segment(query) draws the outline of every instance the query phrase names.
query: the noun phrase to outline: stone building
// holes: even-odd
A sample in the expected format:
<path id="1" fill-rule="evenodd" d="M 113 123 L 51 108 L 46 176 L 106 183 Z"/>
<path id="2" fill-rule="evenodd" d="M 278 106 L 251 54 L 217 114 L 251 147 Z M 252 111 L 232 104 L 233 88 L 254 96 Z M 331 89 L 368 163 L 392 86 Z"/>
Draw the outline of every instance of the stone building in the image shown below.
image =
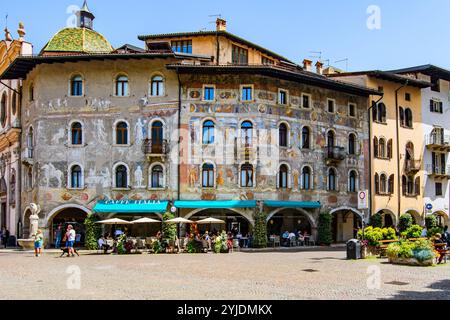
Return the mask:
<path id="1" fill-rule="evenodd" d="M 115 50 L 93 27 L 94 16 L 85 4 L 79 13 L 78 27 L 64 29 L 57 33 L 37 56 L 17 57 L 0 79 L 23 79 L 22 110 L 22 169 L 21 218 L 23 222 L 30 213 L 29 204 L 35 202 L 41 205 L 40 225 L 51 240 L 56 226 L 61 223 L 74 222 L 83 243 L 83 221 L 87 214 L 95 212 L 106 218 L 115 215 L 131 218 L 153 213 L 159 216 L 170 210 L 184 217 L 214 216 L 224 218 L 227 226 L 212 226 L 218 229 L 239 229 L 243 234 L 252 230 L 256 215 L 263 215 L 269 233 L 300 230 L 317 235 L 317 218 L 321 210 L 333 213 L 335 241 L 342 241 L 353 237 L 355 228 L 360 226 L 365 213 L 357 209 L 357 191 L 366 189 L 369 144 L 366 112 L 370 95 L 380 95 L 377 90 L 333 80 L 321 75 L 322 64 L 318 61 L 316 73 L 311 70 L 311 61 L 305 60 L 303 66 L 299 66 L 281 56 L 226 31 L 226 22 L 218 18 L 216 31 L 206 32 L 140 36 L 146 43 L 146 50 L 126 45 Z M 150 226 L 133 232 L 152 232 Z"/>
<path id="2" fill-rule="evenodd" d="M 0 80 L 0 206 L 0 226 L 6 228 L 10 231 L 11 239 L 10 244 L 14 245 L 14 238 L 20 235 L 22 231 L 23 221 L 20 216 L 20 196 L 21 192 L 20 180 L 21 168 L 20 161 L 21 143 L 20 139 L 21 133 L 21 93 L 22 81 L 12 80 Z M 25 32 L 23 25 L 21 23 L 17 31 L 19 36 L 15 41 L 7 28 L 5 31 L 5 39 L 0 42 L 0 73 L 3 73 L 14 59 L 20 55 L 28 55 L 32 53 L 32 45 L 24 40 Z"/>

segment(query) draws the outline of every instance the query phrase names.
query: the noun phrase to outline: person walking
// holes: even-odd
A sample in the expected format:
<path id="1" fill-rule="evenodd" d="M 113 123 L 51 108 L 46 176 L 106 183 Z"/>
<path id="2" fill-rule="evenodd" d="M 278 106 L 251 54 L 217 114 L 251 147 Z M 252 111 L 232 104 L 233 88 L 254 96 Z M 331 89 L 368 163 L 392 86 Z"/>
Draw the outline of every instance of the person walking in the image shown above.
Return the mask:
<path id="1" fill-rule="evenodd" d="M 73 249 L 76 236 L 76 233 L 72 225 L 69 225 L 67 229 L 66 236 L 67 239 L 66 246 L 68 249 L 68 255 L 74 257 L 75 257 L 74 250 L 75 249 Z"/>
<path id="2" fill-rule="evenodd" d="M 41 230 L 39 228 L 36 233 L 36 234 L 33 235 L 34 239 L 35 256 L 38 257 L 42 254 L 43 239 L 43 235 Z"/>
<path id="3" fill-rule="evenodd" d="M 8 238 L 9 240 L 10 233 L 8 229 L 5 228 L 7 227 L 3 227 L 2 234 L 2 243 L 5 249 L 7 248 Z"/>
<path id="4" fill-rule="evenodd" d="M 61 244 L 62 237 L 63 231 L 62 224 L 59 224 L 55 233 L 55 248 L 58 249 L 60 248 Z"/>

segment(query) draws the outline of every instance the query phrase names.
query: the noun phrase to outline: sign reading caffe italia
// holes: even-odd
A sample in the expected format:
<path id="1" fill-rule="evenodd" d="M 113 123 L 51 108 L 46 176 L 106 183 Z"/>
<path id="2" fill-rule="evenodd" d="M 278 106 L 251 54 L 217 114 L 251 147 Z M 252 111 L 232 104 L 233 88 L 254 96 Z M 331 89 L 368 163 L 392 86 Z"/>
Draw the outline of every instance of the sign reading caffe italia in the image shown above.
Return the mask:
<path id="1" fill-rule="evenodd" d="M 156 204 L 161 204 L 160 200 L 132 200 L 124 199 L 122 200 L 109 200 L 99 201 L 98 203 L 106 205 L 115 205 L 120 204 L 129 205 L 127 204 L 133 205 L 137 205 Z"/>

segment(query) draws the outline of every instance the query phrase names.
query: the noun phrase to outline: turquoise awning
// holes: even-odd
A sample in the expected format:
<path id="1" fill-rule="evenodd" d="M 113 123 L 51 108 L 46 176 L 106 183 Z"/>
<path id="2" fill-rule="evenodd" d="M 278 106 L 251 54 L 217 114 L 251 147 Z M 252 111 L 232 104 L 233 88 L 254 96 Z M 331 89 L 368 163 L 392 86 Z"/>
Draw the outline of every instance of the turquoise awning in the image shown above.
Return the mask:
<path id="1" fill-rule="evenodd" d="M 164 213 L 167 211 L 168 201 L 141 200 L 110 200 L 106 201 L 101 201 L 97 202 L 93 209 L 93 213 L 129 213 L 133 214 L 140 213 L 138 214 L 153 213 Z"/>
<path id="2" fill-rule="evenodd" d="M 216 201 L 204 201 L 175 201 L 174 206 L 181 209 L 198 209 L 202 208 L 207 209 L 220 209 L 241 208 L 256 208 L 256 200 L 236 200 L 224 201 L 220 200 Z"/>
<path id="3" fill-rule="evenodd" d="M 282 201 L 266 200 L 268 201 L 264 201 L 264 205 L 268 207 L 287 208 L 297 208 L 310 209 L 314 209 L 321 208 L 321 203 L 319 202 L 312 202 L 292 201 Z"/>

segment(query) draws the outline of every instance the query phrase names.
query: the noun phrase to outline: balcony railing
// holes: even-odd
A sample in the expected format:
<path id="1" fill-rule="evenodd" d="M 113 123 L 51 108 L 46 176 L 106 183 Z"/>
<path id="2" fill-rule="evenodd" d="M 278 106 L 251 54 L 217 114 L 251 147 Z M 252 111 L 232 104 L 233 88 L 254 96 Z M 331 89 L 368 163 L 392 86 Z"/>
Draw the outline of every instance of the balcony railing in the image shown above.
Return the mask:
<path id="1" fill-rule="evenodd" d="M 433 177 L 441 178 L 450 177 L 450 166 L 443 166 L 428 164 L 430 165 L 427 165 L 426 169 L 429 176 L 435 176 Z"/>
<path id="2" fill-rule="evenodd" d="M 450 151 L 450 135 L 434 134 L 429 134 L 431 135 L 426 135 L 425 140 L 427 148 L 434 149 L 438 149 Z"/>
<path id="3" fill-rule="evenodd" d="M 158 157 L 158 156 L 162 157 L 168 154 L 168 144 L 167 140 L 160 140 L 154 141 L 151 139 L 145 139 L 143 142 L 142 146 L 142 150 L 145 155 L 148 156 L 153 157 L 151 156 Z"/>
<path id="4" fill-rule="evenodd" d="M 405 161 L 405 171 L 408 173 L 414 173 L 420 171 L 421 163 L 421 161 L 419 160 L 411 159 Z"/>
<path id="5" fill-rule="evenodd" d="M 346 156 L 345 148 L 344 147 L 334 146 L 326 146 L 324 149 L 325 154 L 325 158 L 327 161 L 328 162 L 338 162 L 344 160 Z"/>

